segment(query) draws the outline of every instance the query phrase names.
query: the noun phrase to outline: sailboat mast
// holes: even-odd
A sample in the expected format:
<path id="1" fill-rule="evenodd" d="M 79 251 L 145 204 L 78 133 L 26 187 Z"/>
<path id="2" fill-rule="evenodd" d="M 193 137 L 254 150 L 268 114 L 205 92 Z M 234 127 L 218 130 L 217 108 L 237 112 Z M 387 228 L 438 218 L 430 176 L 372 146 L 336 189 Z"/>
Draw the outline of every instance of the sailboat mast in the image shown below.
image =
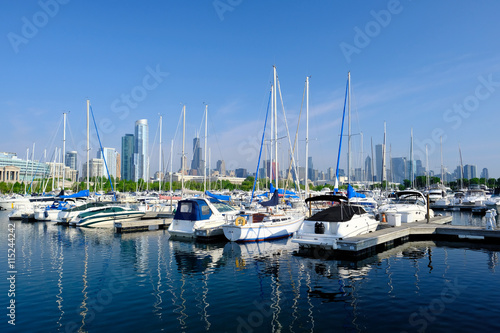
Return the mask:
<path id="1" fill-rule="evenodd" d="M 205 131 L 204 150 L 204 193 L 206 192 L 206 187 L 207 169 L 206 165 L 207 161 L 207 125 L 208 109 L 208 105 L 205 105 Z"/>
<path id="2" fill-rule="evenodd" d="M 274 178 L 273 175 L 274 171 L 273 170 L 273 160 L 274 162 L 273 153 L 274 132 L 274 92 L 275 88 L 274 84 L 271 88 L 271 128 L 270 137 L 269 144 L 270 142 L 269 157 L 269 174 L 270 184 L 272 184 Z"/>
<path id="3" fill-rule="evenodd" d="M 308 196 L 308 164 L 309 136 L 309 77 L 306 77 L 306 140 L 305 153 L 306 157 L 305 162 L 305 198 L 309 197 Z"/>
<path id="4" fill-rule="evenodd" d="M 274 134 L 275 138 L 275 170 L 276 188 L 279 188 L 279 178 L 278 171 L 279 173 L 278 160 L 278 150 L 277 123 L 277 75 L 276 68 L 277 67 L 273 66 L 274 72 L 274 114 L 275 120 L 274 124 L 275 128 Z"/>
<path id="5" fill-rule="evenodd" d="M 413 130 L 411 127 L 411 137 L 410 154 L 410 173 L 411 187 L 414 188 L 414 175 L 413 158 Z"/>
<path id="6" fill-rule="evenodd" d="M 441 166 L 441 182 L 444 186 L 444 175 L 443 158 L 442 141 L 442 135 L 440 138 L 440 150 Z"/>
<path id="7" fill-rule="evenodd" d="M 382 148 L 382 176 L 381 183 L 383 183 L 384 179 L 386 182 L 386 188 L 387 186 L 386 167 L 386 122 L 384 122 L 384 136 Z"/>
<path id="8" fill-rule="evenodd" d="M 159 142 L 159 185 L 159 192 L 161 195 L 162 177 L 163 177 L 162 172 L 162 117 L 160 114 L 159 125 L 159 137 L 160 135 Z"/>
<path id="9" fill-rule="evenodd" d="M 461 183 L 461 190 L 463 187 L 463 179 L 464 177 L 462 157 L 460 145 L 459 143 L 459 147 L 460 163 L 460 167 L 461 179 L 460 177 Z"/>
<path id="10" fill-rule="evenodd" d="M 170 161 L 170 195 L 171 201 L 170 199 L 171 210 L 173 210 L 172 202 L 173 200 L 172 183 L 173 179 L 173 140 L 171 140 L 171 144 Z"/>
<path id="11" fill-rule="evenodd" d="M 371 136 L 371 173 L 372 178 L 371 180 L 373 186 L 374 182 L 374 176 L 375 172 L 374 167 L 374 157 L 373 144 L 373 140 Z"/>
<path id="12" fill-rule="evenodd" d="M 181 178 L 181 197 L 183 197 L 184 187 L 184 183 L 185 163 L 185 104 L 183 107 L 183 133 L 182 148 L 181 167 L 181 173 L 182 171 Z"/>
<path id="13" fill-rule="evenodd" d="M 65 149 L 66 142 L 65 144 L 66 138 L 66 118 L 67 114 L 65 113 L 63 113 L 63 139 L 62 158 L 63 177 L 62 184 L 62 190 L 64 190 L 65 186 L 65 156 L 66 148 Z"/>
<path id="14" fill-rule="evenodd" d="M 86 165 L 87 183 L 87 190 L 89 190 L 89 183 L 90 171 L 89 166 L 90 152 L 89 133 L 89 116 L 90 102 L 87 98 L 87 121 L 86 126 L 87 144 L 86 146 L 87 150 L 86 157 L 87 161 Z"/>
<path id="15" fill-rule="evenodd" d="M 351 89 L 350 76 L 350 72 L 348 72 L 348 149 L 347 170 L 347 181 L 349 185 L 350 183 L 351 161 Z"/>
<path id="16" fill-rule="evenodd" d="M 428 154 L 428 146 L 426 143 L 425 147 L 426 157 L 426 186 L 428 189 L 429 185 L 429 171 Z"/>

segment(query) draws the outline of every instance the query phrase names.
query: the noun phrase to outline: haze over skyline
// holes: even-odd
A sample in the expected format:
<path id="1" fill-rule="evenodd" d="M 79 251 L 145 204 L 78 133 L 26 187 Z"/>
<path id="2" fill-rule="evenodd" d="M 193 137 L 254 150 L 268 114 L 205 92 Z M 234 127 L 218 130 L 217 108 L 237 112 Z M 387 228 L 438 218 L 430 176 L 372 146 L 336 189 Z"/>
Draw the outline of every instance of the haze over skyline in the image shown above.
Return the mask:
<path id="1" fill-rule="evenodd" d="M 3 116 L 0 151 L 15 152 L 22 159 L 36 142 L 35 158 L 42 161 L 45 148 L 49 160 L 55 147 L 62 147 L 62 112 L 69 112 L 66 151 L 78 150 L 79 165 L 85 158 L 86 99 L 90 100 L 103 145 L 121 150 L 121 136 L 134 132 L 134 121 L 148 119 L 151 177 L 158 168 L 158 131 L 159 113 L 163 116 L 162 142 L 165 168 L 170 156 L 170 142 L 174 139 L 174 171 L 180 167 L 182 128 L 180 121 L 182 105 L 186 105 L 186 148 L 188 160 L 192 160 L 192 139 L 197 134 L 204 135 L 203 112 L 208 104 L 208 146 L 211 152 L 210 167 L 215 168 L 216 160 L 226 160 L 226 169 L 243 168 L 255 173 L 272 77 L 272 66 L 276 65 L 292 144 L 297 126 L 306 77 L 310 75 L 309 155 L 313 157 L 314 168 L 323 171 L 336 165 L 347 72 L 352 76 L 352 168 L 363 167 L 362 161 L 371 154 L 370 139 L 375 145 L 383 142 L 384 120 L 387 125 L 387 145 L 392 157 L 409 157 L 410 132 L 413 128 L 415 158 L 425 163 L 425 147 L 427 143 L 430 169 L 439 172 L 441 166 L 440 141 L 442 136 L 444 165 L 450 173 L 460 164 L 459 149 L 460 144 L 464 164 L 475 164 L 479 174 L 486 166 L 491 177 L 500 178 L 499 145 L 494 139 L 500 118 L 497 111 L 500 100 L 500 44 L 494 42 L 500 23 L 497 18 L 500 3 L 493 1 L 432 1 L 312 2 L 287 1 L 261 2 L 219 0 L 193 3 L 182 1 L 159 2 L 42 0 L 21 2 L 6 2 L 3 6 L 0 49 L 1 69 L 0 105 Z M 305 108 L 303 104 L 299 131 L 299 165 L 305 165 Z M 287 165 L 288 141 L 281 138 L 280 165 Z M 340 167 L 346 169 L 347 140 L 343 141 Z M 91 123 L 93 148 L 90 156 L 96 157 L 97 140 Z M 284 136 L 285 127 L 280 121 L 280 137 Z"/>

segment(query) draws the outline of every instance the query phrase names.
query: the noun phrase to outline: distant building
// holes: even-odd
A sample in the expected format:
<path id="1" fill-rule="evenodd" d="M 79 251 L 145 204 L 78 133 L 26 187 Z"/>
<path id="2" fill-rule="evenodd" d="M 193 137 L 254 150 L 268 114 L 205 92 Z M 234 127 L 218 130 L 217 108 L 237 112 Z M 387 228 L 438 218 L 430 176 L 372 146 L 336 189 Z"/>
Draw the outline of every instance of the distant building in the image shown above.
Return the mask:
<path id="1" fill-rule="evenodd" d="M 381 181 L 383 178 L 383 174 L 382 176 L 383 170 L 383 149 L 384 145 L 383 144 L 379 144 L 375 146 L 375 152 L 376 156 L 375 161 L 376 161 L 376 165 L 375 170 L 376 168 L 376 173 L 377 181 Z"/>
<path id="2" fill-rule="evenodd" d="M 77 152 L 75 151 L 68 151 L 70 152 L 66 152 L 65 159 L 65 165 L 71 169 L 76 170 L 77 170 Z"/>
<path id="3" fill-rule="evenodd" d="M 135 168 L 135 172 L 134 181 L 138 181 L 140 179 L 147 180 L 148 176 L 148 140 L 149 136 L 147 119 L 140 119 L 135 122 L 135 137 L 134 154 L 136 155 L 134 158 Z"/>
<path id="4" fill-rule="evenodd" d="M 198 175 L 203 175 L 204 162 L 202 159 L 202 149 L 200 145 L 200 141 L 199 137 L 195 137 L 193 140 L 193 158 L 191 164 L 191 170 L 196 170 Z"/>
<path id="5" fill-rule="evenodd" d="M 20 168 L 15 166 L 9 165 L 11 166 L 6 166 L 0 167 L 0 182 L 12 183 L 19 182 L 20 178 Z"/>
<path id="6" fill-rule="evenodd" d="M 226 172 L 225 161 L 223 160 L 218 160 L 216 164 L 216 168 L 219 173 L 219 175 L 224 176 Z"/>
<path id="7" fill-rule="evenodd" d="M 367 156 L 365 160 L 365 166 L 366 180 L 371 181 L 373 180 L 372 165 L 372 160 L 370 156 Z"/>
<path id="8" fill-rule="evenodd" d="M 133 134 L 126 134 L 122 137 L 121 156 L 121 178 L 125 180 L 134 180 L 134 142 L 135 142 Z"/>
<path id="9" fill-rule="evenodd" d="M 335 178 L 335 169 L 333 167 L 329 167 L 327 170 L 327 180 L 334 180 Z"/>
<path id="10" fill-rule="evenodd" d="M 0 152 L 0 168 L 8 166 L 14 166 L 19 168 L 19 172 L 17 176 L 20 181 L 30 181 L 33 179 L 38 179 L 47 178 L 50 174 L 50 168 L 46 163 L 42 163 L 35 161 L 19 159 L 15 153 Z M 12 168 L 6 171 L 14 171 Z"/>
<path id="11" fill-rule="evenodd" d="M 248 174 L 247 170 L 243 168 L 237 168 L 239 169 L 235 169 L 235 176 L 241 178 L 246 178 Z"/>
<path id="12" fill-rule="evenodd" d="M 470 165 L 466 164 L 468 165 L 464 165 L 464 178 L 469 180 L 473 178 L 477 178 L 477 174 L 476 172 L 477 168 L 476 165 Z"/>
<path id="13" fill-rule="evenodd" d="M 110 148 L 104 147 L 102 153 L 100 149 L 97 154 L 97 158 L 105 160 L 104 171 L 104 175 L 107 179 L 108 177 L 108 172 L 111 177 L 116 177 L 116 151 L 114 148 Z M 106 171 L 106 167 L 107 165 L 107 169 Z"/>
<path id="14" fill-rule="evenodd" d="M 393 158 L 391 159 L 392 169 L 392 182 L 403 184 L 404 179 L 409 179 L 409 177 L 407 174 L 407 167 L 406 158 L 404 157 L 396 157 L 398 158 Z"/>
<path id="15" fill-rule="evenodd" d="M 481 173 L 480 178 L 488 179 L 489 177 L 489 173 L 487 168 L 483 168 Z"/>

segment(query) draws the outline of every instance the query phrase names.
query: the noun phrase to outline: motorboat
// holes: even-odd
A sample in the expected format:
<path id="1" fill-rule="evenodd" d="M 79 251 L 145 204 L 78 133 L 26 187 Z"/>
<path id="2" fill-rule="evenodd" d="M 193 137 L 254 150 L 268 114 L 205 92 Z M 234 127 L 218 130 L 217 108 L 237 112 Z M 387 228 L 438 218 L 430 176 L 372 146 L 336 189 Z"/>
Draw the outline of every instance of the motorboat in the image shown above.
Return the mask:
<path id="1" fill-rule="evenodd" d="M 343 239 L 360 235 L 372 232 L 376 230 L 379 222 L 360 205 L 352 204 L 346 196 L 340 195 L 322 195 L 314 197 L 307 198 L 305 203 L 320 202 L 328 202 L 332 204 L 329 208 L 324 209 L 308 218 L 304 220 L 300 228 L 294 235 L 292 242 L 298 243 L 300 247 L 307 248 L 319 247 L 328 250 L 333 250 L 337 249 L 337 241 Z"/>
<path id="2" fill-rule="evenodd" d="M 127 207 L 112 205 L 106 205 L 108 206 L 91 208 L 78 214 L 75 220 L 69 223 L 72 225 L 79 227 L 97 227 L 110 228 L 114 227 L 114 223 L 117 222 L 136 220 L 140 219 L 146 213 Z"/>
<path id="3" fill-rule="evenodd" d="M 169 227 L 168 231 L 171 237 L 175 238 L 194 239 L 204 239 L 223 238 L 223 234 L 222 225 L 227 222 L 228 217 L 237 213 L 236 209 L 221 201 L 211 198 L 196 197 L 182 200 L 179 201 L 172 222 Z"/>
<path id="4" fill-rule="evenodd" d="M 426 220 L 428 210 L 430 218 L 434 217 L 434 213 L 432 209 L 428 208 L 427 200 L 421 192 L 414 190 L 406 190 L 404 191 L 399 191 L 395 193 L 395 199 L 391 202 L 385 205 L 379 207 L 377 215 L 379 219 L 383 219 L 383 214 L 386 217 L 397 218 L 399 215 L 400 222 L 407 223 Z"/>
<path id="5" fill-rule="evenodd" d="M 79 214 L 91 209 L 106 207 L 112 203 L 99 202 L 95 201 L 97 202 L 92 202 L 86 203 L 82 205 L 73 207 L 68 209 L 59 211 L 56 222 L 60 224 L 68 224 L 76 219 Z"/>

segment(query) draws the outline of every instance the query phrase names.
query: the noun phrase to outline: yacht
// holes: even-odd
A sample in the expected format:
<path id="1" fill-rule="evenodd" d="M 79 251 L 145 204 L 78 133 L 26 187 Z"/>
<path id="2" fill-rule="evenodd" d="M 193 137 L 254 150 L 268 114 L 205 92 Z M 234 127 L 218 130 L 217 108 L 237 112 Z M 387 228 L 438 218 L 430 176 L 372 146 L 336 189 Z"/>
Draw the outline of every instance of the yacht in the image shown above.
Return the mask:
<path id="1" fill-rule="evenodd" d="M 96 227 L 113 228 L 116 221 L 127 221 L 140 219 L 145 213 L 131 208 L 114 205 L 107 205 L 109 206 L 90 208 L 83 212 L 79 213 L 74 221 L 70 222 L 70 225 L 81 227 Z"/>
<path id="2" fill-rule="evenodd" d="M 423 221 L 427 216 L 427 209 L 429 211 L 430 218 L 434 217 L 434 213 L 432 209 L 428 209 L 426 199 L 421 192 L 414 190 L 407 190 L 401 191 L 395 193 L 396 198 L 391 202 L 378 208 L 378 215 L 379 219 L 383 219 L 382 214 L 395 216 L 395 214 L 399 214 L 401 218 L 401 222 L 407 223 L 419 221 Z"/>
<path id="3" fill-rule="evenodd" d="M 294 235 L 292 242 L 298 243 L 301 248 L 310 248 L 317 247 L 329 250 L 336 250 L 338 240 L 372 232 L 376 230 L 379 222 L 360 205 L 351 204 L 346 196 L 340 195 L 323 195 L 306 199 L 306 203 L 319 202 L 326 202 L 333 203 L 332 206 L 321 211 L 304 220 L 300 228 Z"/>
<path id="4" fill-rule="evenodd" d="M 212 199 L 198 197 L 196 198 L 185 199 L 179 201 L 171 224 L 168 229 L 170 236 L 174 238 L 201 239 L 206 239 L 223 237 L 222 225 L 227 222 L 227 217 L 237 213 L 236 209 L 216 199 Z"/>

